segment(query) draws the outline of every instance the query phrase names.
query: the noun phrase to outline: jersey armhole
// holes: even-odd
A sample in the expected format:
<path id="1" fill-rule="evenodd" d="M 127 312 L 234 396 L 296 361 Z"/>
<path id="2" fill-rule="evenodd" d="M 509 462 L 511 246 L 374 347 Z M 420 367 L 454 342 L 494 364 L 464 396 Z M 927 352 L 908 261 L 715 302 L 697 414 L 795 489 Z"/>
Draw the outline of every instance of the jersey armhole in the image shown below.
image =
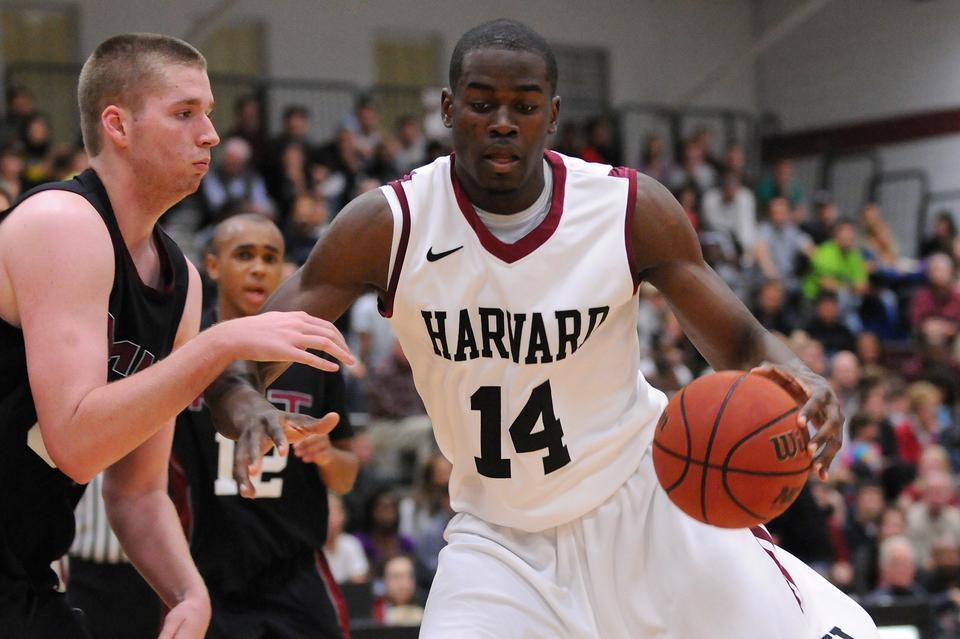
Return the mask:
<path id="1" fill-rule="evenodd" d="M 624 236 L 626 255 L 635 293 L 636 293 L 642 280 L 635 256 L 632 234 L 633 220 L 636 212 L 637 170 L 627 167 L 618 167 L 611 169 L 609 176 L 623 178 L 628 181 L 628 189 L 625 214 L 624 231 Z"/>
<path id="2" fill-rule="evenodd" d="M 404 189 L 400 180 L 396 180 L 380 188 L 389 204 L 393 218 L 393 229 L 391 246 L 390 265 L 388 273 L 388 289 L 385 296 L 378 299 L 378 310 L 382 316 L 388 318 L 392 317 L 394 299 L 409 239 L 410 215 L 409 206 Z"/>

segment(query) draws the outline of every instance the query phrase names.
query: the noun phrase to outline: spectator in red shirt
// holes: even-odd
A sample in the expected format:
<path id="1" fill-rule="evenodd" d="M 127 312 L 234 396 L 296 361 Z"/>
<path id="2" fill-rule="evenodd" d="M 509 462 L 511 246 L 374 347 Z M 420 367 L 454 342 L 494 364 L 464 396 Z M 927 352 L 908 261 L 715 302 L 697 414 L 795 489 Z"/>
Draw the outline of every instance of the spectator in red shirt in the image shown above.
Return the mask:
<path id="1" fill-rule="evenodd" d="M 927 277 L 929 285 L 918 291 L 911 302 L 910 313 L 913 330 L 926 336 L 928 342 L 936 344 L 953 341 L 960 328 L 960 290 L 957 286 L 954 265 L 950 257 L 942 253 L 936 253 L 927 260 Z"/>
<path id="2" fill-rule="evenodd" d="M 938 411 L 941 401 L 941 392 L 933 383 L 921 381 L 911 384 L 907 390 L 910 411 L 906 419 L 895 426 L 895 432 L 897 440 L 898 455 L 901 460 L 913 466 L 917 466 L 924 448 L 930 444 L 937 443 L 941 426 L 938 417 Z"/>

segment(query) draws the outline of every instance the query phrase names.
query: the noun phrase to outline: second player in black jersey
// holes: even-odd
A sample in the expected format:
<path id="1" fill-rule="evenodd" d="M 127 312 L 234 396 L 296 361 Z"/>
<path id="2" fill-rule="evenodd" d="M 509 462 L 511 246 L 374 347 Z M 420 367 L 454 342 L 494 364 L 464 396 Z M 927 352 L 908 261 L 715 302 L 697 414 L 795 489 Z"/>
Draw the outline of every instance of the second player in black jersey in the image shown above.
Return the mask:
<path id="1" fill-rule="evenodd" d="M 267 396 L 280 410 L 319 418 L 332 412 L 341 415 L 340 423 L 328 434 L 302 441 L 287 457 L 274 451 L 264 458 L 255 500 L 241 497 L 233 477 L 234 442 L 216 433 L 201 396 L 178 417 L 171 466 L 171 486 L 188 532 L 192 555 L 208 587 L 214 609 L 208 637 L 340 637 L 347 632 L 345 608 L 336 606 L 341 600 L 321 550 L 327 534 L 327 487 L 343 493 L 351 487 L 358 466 L 351 450 L 352 431 L 346 416 L 344 382 L 340 373 L 323 373 L 302 365 L 294 365 L 267 389 Z M 283 238 L 270 220 L 241 214 L 218 225 L 207 258 L 207 271 L 218 284 L 217 304 L 204 315 L 203 327 L 214 324 L 218 317 L 228 319 L 252 314 L 280 282 L 283 253 Z"/>

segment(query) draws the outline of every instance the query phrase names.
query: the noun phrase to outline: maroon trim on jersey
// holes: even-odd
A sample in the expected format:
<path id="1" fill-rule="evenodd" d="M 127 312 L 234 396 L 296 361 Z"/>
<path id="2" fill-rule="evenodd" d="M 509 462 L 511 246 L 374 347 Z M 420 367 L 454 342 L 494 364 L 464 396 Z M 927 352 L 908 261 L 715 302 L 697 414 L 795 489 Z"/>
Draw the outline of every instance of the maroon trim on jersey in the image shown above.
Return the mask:
<path id="1" fill-rule="evenodd" d="M 761 547 L 768 555 L 776 565 L 781 572 L 800 608 L 803 612 L 803 605 L 799 596 L 799 588 L 790 574 L 777 558 L 774 553 L 761 545 Z M 767 530 L 761 526 L 751 527 L 750 531 L 755 537 L 774 545 L 774 541 Z"/>
<path id="2" fill-rule="evenodd" d="M 544 155 L 553 172 L 553 185 L 550 208 L 546 216 L 537 227 L 512 244 L 506 244 L 493 235 L 479 217 L 459 182 L 454 171 L 455 156 L 451 154 L 450 171 L 452 184 L 460 210 L 486 250 L 506 263 L 513 263 L 527 256 L 547 241 L 557 229 L 562 215 L 565 191 L 566 168 L 561 157 L 548 149 Z"/>
<path id="3" fill-rule="evenodd" d="M 637 182 L 637 170 L 627 167 L 617 167 L 610 170 L 609 176 L 628 179 L 628 192 L 625 219 L 625 242 L 627 259 L 634 286 L 634 292 L 636 292 L 642 280 L 636 260 L 633 242 L 633 220 L 635 215 Z"/>
<path id="4" fill-rule="evenodd" d="M 343 639 L 350 639 L 349 614 L 346 601 L 333 576 L 328 563 L 322 550 L 315 552 L 315 564 L 318 573 L 325 585 L 329 597 L 337 615 L 338 622 L 343 634 Z"/>
<path id="5" fill-rule="evenodd" d="M 409 205 L 402 182 L 410 179 L 411 175 L 399 180 L 394 180 L 388 184 L 394 191 L 400 203 L 402 215 L 402 226 L 400 238 L 386 297 L 380 301 L 380 314 L 388 318 L 393 315 L 393 304 L 401 270 L 407 248 L 410 231 L 410 212 Z"/>

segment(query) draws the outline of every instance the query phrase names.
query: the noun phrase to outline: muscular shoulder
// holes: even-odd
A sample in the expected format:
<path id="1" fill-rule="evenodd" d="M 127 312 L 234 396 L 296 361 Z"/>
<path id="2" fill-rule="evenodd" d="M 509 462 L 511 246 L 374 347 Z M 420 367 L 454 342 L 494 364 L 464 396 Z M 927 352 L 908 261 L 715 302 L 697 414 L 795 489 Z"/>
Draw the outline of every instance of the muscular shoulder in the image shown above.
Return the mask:
<path id="1" fill-rule="evenodd" d="M 638 266 L 641 272 L 659 265 L 667 261 L 702 260 L 697 236 L 684 210 L 668 189 L 654 179 L 642 174 L 637 175 L 637 195 L 632 228 L 635 253 Z"/>
<path id="2" fill-rule="evenodd" d="M 22 301 L 27 297 L 25 289 L 61 281 L 60 273 L 72 274 L 71 281 L 86 281 L 78 272 L 89 274 L 91 281 L 112 281 L 114 257 L 109 233 L 99 214 L 86 199 L 75 193 L 63 191 L 45 191 L 31 197 L 17 206 L 0 224 L 0 316 L 14 324 L 19 324 L 18 300 Z"/>

